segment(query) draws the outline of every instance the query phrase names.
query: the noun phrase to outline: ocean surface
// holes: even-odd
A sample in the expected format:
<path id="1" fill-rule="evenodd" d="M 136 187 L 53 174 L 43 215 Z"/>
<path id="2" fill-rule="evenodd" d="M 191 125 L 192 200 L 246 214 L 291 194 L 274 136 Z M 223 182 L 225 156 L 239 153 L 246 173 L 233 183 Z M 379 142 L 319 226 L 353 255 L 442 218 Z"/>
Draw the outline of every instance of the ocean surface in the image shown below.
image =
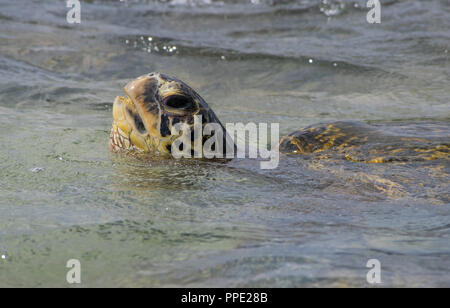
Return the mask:
<path id="1" fill-rule="evenodd" d="M 200 93 L 223 122 L 280 123 L 281 136 L 315 123 L 340 120 L 357 120 L 376 125 L 385 132 L 420 137 L 437 136 L 450 139 L 450 2 L 446 0 L 400 1 L 381 1 L 381 24 L 368 24 L 366 1 L 310 0 L 201 0 L 81 1 L 81 24 L 68 24 L 66 1 L 0 0 L 0 257 L 0 287 L 68 287 L 66 261 L 77 258 L 81 263 L 81 287 L 372 287 L 366 281 L 368 259 L 377 259 L 381 262 L 382 287 L 450 287 L 450 167 L 448 159 L 423 162 L 369 164 L 338 160 L 316 160 L 301 156 L 282 156 L 277 170 L 261 170 L 255 160 L 235 160 L 228 163 L 165 160 L 142 161 L 108 152 L 113 102 L 125 84 L 136 77 L 154 71 L 168 73 L 188 83 Z"/>

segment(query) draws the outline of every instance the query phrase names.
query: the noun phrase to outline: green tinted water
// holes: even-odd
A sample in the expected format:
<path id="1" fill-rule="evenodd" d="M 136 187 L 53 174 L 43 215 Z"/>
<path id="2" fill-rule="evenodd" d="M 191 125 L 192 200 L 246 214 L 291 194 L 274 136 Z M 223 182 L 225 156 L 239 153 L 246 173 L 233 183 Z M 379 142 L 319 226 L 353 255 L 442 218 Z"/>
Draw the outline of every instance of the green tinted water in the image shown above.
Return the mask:
<path id="1" fill-rule="evenodd" d="M 446 1 L 391 1 L 384 6 L 382 25 L 369 25 L 364 18 L 368 10 L 349 1 L 334 17 L 327 1 L 285 1 L 279 3 L 240 1 L 227 2 L 151 1 L 92 1 L 82 3 L 82 24 L 68 26 L 64 1 L 0 1 L 0 182 L 0 256 L 0 286 L 66 286 L 67 259 L 80 259 L 82 266 L 82 286 L 366 286 L 367 260 L 375 258 L 382 262 L 384 286 L 449 286 L 449 161 L 379 165 L 358 164 L 341 161 L 315 161 L 300 157 L 282 157 L 278 170 L 260 170 L 258 162 L 240 159 L 226 164 L 210 162 L 140 161 L 108 153 L 112 102 L 129 80 L 151 71 L 161 71 L 176 76 L 196 88 L 223 122 L 280 122 L 281 135 L 314 123 L 335 120 L 360 120 L 375 123 L 388 132 L 394 130 L 406 135 L 448 137 L 450 87 L 449 45 L 450 7 Z"/>

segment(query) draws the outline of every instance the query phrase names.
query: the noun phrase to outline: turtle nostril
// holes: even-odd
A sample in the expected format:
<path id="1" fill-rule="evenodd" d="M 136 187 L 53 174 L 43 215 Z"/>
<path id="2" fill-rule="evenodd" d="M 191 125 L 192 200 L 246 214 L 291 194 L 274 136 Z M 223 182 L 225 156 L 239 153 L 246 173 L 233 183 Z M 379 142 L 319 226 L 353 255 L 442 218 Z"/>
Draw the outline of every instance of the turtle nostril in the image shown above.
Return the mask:
<path id="1" fill-rule="evenodd" d="M 146 133 L 147 131 L 144 124 L 142 120 L 138 115 L 134 114 L 134 120 L 137 130 L 142 134 Z"/>

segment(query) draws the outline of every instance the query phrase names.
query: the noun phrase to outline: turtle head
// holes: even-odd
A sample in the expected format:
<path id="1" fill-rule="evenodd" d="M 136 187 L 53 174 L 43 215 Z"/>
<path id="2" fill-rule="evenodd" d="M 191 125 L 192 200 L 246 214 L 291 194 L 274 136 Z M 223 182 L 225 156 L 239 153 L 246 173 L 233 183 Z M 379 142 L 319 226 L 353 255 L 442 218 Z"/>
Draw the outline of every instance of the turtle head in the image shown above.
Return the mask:
<path id="1" fill-rule="evenodd" d="M 130 82 L 124 87 L 125 95 L 116 97 L 113 108 L 113 116 L 114 120 L 111 134 L 110 145 L 111 150 L 115 152 L 122 151 L 132 151 L 170 155 L 173 142 L 182 134 L 173 129 L 177 123 L 189 126 L 190 130 L 194 133 L 194 126 L 199 124 L 203 127 L 210 122 L 221 126 L 225 135 L 225 129 L 207 103 L 190 87 L 181 81 L 160 73 L 150 73 Z M 203 143 L 206 138 L 202 137 Z M 200 124 L 197 119 L 201 119 Z"/>

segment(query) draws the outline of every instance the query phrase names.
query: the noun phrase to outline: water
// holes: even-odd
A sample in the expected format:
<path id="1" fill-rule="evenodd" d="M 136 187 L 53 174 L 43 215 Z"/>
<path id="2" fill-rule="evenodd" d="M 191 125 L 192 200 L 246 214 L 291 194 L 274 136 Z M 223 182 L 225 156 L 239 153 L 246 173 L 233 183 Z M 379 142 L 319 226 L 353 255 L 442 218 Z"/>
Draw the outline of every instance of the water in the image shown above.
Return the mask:
<path id="1" fill-rule="evenodd" d="M 134 1 L 83 1 L 81 25 L 67 25 L 65 1 L 0 0 L 0 145 L 0 256 L 0 286 L 66 286 L 66 261 L 76 258 L 82 263 L 82 286 L 208 286 L 263 287 L 366 286 L 367 260 L 375 258 L 381 260 L 383 286 L 450 286 L 449 160 L 371 165 L 339 161 L 318 161 L 300 157 L 282 157 L 279 168 L 274 171 L 260 170 L 257 161 L 239 160 L 226 164 L 210 162 L 140 161 L 111 154 L 108 149 L 112 102 L 129 80 L 151 71 L 161 71 L 178 77 L 198 90 L 223 122 L 278 122 L 282 135 L 317 122 L 354 119 L 374 123 L 384 130 L 408 135 L 449 137 L 450 60 L 450 3 L 444 0 L 410 1 L 382 1 L 382 25 L 367 24 L 365 1 L 216 1 L 212 0 Z"/>

